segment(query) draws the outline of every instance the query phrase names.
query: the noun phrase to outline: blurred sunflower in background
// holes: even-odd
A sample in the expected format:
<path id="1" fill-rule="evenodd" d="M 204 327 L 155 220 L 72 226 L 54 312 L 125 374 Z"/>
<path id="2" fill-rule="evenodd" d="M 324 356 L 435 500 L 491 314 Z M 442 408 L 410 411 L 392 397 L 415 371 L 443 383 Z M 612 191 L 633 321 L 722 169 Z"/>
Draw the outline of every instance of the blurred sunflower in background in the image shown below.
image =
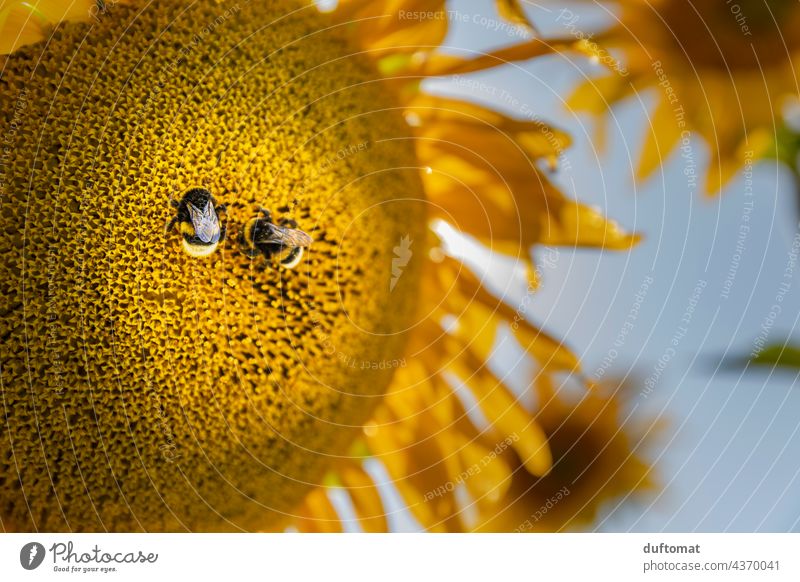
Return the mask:
<path id="1" fill-rule="evenodd" d="M 562 342 L 539 329 L 450 251 L 435 226 L 445 222 L 524 267 L 530 293 L 540 284 L 531 253 L 533 245 L 629 249 L 637 240 L 601 214 L 561 193 L 544 172 L 570 143 L 568 135 L 537 120 L 514 119 L 474 103 L 428 95 L 420 87 L 426 77 L 470 73 L 563 50 L 582 50 L 573 39 L 531 39 L 493 53 L 463 57 L 440 50 L 448 28 L 445 2 L 342 2 L 327 15 L 310 3 L 128 2 L 3 3 L 1 15 L 6 56 L 0 83 L 6 142 L 16 155 L 3 159 L 2 264 L 3 320 L 2 389 L 6 434 L 1 443 L 0 516 L 4 530 L 197 531 L 286 529 L 338 532 L 349 521 L 365 531 L 387 531 L 387 488 L 394 487 L 421 527 L 433 531 L 520 530 L 532 511 L 567 486 L 570 499 L 542 523 L 553 529 L 587 526 L 602 501 L 653 487 L 647 464 L 636 456 L 613 393 L 591 392 L 576 404 L 552 386 L 557 377 L 581 383 L 577 359 Z M 216 251 L 203 259 L 184 253 L 177 234 L 163 231 L 176 212 L 169 202 L 193 187 L 207 188 L 224 210 L 225 236 Z M 262 208 L 308 232 L 314 241 L 294 270 L 242 251 L 243 229 Z M 538 365 L 524 395 L 490 364 L 506 342 L 516 342 Z M 498 17 L 533 31 L 518 2 L 498 1 Z M 342 492 L 354 519 L 333 502 Z"/>
<path id="2" fill-rule="evenodd" d="M 800 195 L 800 86 L 797 79 L 800 68 L 800 4 L 793 0 L 750 0 L 718 2 L 711 0 L 621 0 L 616 11 L 604 3 L 597 2 L 613 19 L 613 25 L 584 41 L 600 53 L 608 70 L 602 77 L 585 80 L 568 99 L 572 110 L 591 113 L 597 121 L 597 145 L 605 143 L 609 109 L 640 92 L 655 97 L 638 162 L 637 177 L 646 180 L 677 149 L 687 160 L 687 181 L 695 187 L 693 136 L 699 134 L 710 152 L 703 189 L 709 195 L 719 194 L 741 169 L 747 175 L 758 160 L 777 160 L 794 175 L 796 194 Z M 798 349 L 793 339 L 772 342 L 765 350 L 736 358 L 755 367 L 772 366 L 798 368 L 792 357 Z M 571 34 L 581 34 L 581 15 L 567 9 L 560 13 L 558 20 Z"/>
<path id="3" fill-rule="evenodd" d="M 560 531 L 594 527 L 605 502 L 615 498 L 620 503 L 630 500 L 643 500 L 658 491 L 651 468 L 644 458 L 645 449 L 660 429 L 660 423 L 633 418 L 628 403 L 633 385 L 629 382 L 608 380 L 593 386 L 592 390 L 577 394 L 559 389 L 549 377 L 539 377 L 533 392 L 538 406 L 537 421 L 547 436 L 553 458 L 552 469 L 539 478 L 522 469 L 523 462 L 513 450 L 508 451 L 508 462 L 513 468 L 510 485 L 495 510 L 482 512 L 481 519 L 474 528 L 479 531 Z"/>
<path id="4" fill-rule="evenodd" d="M 690 138 L 695 133 L 701 136 L 709 151 L 709 162 L 703 190 L 712 195 L 721 191 L 739 169 L 760 159 L 775 158 L 785 162 L 797 177 L 798 152 L 796 132 L 788 118 L 797 118 L 798 100 L 797 74 L 800 50 L 800 5 L 793 0 L 720 2 L 712 0 L 621 0 L 618 12 L 598 2 L 613 19 L 613 25 L 593 36 L 591 42 L 603 48 L 613 61 L 606 75 L 585 81 L 570 98 L 569 103 L 574 110 L 589 112 L 597 116 L 602 143 L 609 108 L 640 92 L 645 92 L 655 98 L 638 163 L 637 174 L 640 179 L 648 178 L 678 147 L 690 148 Z M 569 28 L 580 30 L 580 17 L 568 10 L 559 16 L 560 23 Z"/>

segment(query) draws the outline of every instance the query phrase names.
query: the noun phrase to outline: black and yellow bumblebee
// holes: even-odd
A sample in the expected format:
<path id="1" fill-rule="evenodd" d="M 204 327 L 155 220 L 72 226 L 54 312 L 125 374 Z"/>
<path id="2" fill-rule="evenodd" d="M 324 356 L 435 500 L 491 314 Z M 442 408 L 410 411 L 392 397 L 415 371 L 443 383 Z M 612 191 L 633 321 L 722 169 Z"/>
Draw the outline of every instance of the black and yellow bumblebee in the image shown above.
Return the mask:
<path id="1" fill-rule="evenodd" d="M 210 192 L 202 188 L 194 188 L 185 192 L 180 202 L 173 199 L 170 204 L 177 209 L 177 213 L 167 226 L 167 233 L 177 225 L 182 237 L 182 244 L 185 251 L 193 257 L 204 257 L 213 253 L 226 236 L 226 228 L 224 221 L 226 206 L 218 204 Z"/>
<path id="2" fill-rule="evenodd" d="M 269 260 L 276 259 L 283 267 L 292 268 L 298 265 L 304 253 L 304 248 L 310 246 L 313 241 L 312 237 L 303 231 L 298 229 L 296 221 L 289 219 L 280 220 L 280 224 L 274 223 L 270 211 L 263 209 L 259 209 L 259 215 L 246 223 L 241 234 L 241 243 L 246 249 L 245 253 L 252 258 L 260 254 Z"/>

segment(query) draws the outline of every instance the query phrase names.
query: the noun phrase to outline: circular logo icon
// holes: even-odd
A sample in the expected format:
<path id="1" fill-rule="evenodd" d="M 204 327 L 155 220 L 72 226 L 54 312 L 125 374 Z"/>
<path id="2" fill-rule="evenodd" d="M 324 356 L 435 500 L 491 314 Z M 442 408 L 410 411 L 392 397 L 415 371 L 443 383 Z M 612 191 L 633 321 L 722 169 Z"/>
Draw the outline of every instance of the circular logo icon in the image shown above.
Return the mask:
<path id="1" fill-rule="evenodd" d="M 20 552 L 20 562 L 23 568 L 27 570 L 33 570 L 40 566 L 45 557 L 45 549 L 43 545 L 37 542 L 30 542 L 23 546 Z"/>

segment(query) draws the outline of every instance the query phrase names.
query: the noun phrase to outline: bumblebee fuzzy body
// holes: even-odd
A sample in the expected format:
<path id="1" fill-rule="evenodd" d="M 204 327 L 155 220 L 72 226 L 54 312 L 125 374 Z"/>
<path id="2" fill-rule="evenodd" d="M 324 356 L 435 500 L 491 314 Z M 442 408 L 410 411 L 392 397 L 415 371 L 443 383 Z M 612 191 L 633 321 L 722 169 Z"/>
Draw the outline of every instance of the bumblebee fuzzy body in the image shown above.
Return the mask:
<path id="1" fill-rule="evenodd" d="M 226 230 L 220 215 L 225 212 L 225 205 L 218 205 L 209 191 L 202 188 L 194 188 L 187 191 L 183 196 L 180 202 L 172 201 L 173 206 L 177 209 L 177 213 L 167 226 L 168 231 L 177 225 L 182 237 L 182 244 L 185 251 L 192 256 L 197 257 L 207 256 L 214 252 L 220 243 L 225 237 Z"/>
<path id="2" fill-rule="evenodd" d="M 269 259 L 276 258 L 283 267 L 292 268 L 299 264 L 304 252 L 304 248 L 309 246 L 313 241 L 312 237 L 303 231 L 296 228 L 297 224 L 293 221 L 288 220 L 279 225 L 274 223 L 269 212 L 262 209 L 259 216 L 248 221 L 242 231 L 242 241 L 247 253 L 251 258 L 260 254 Z"/>

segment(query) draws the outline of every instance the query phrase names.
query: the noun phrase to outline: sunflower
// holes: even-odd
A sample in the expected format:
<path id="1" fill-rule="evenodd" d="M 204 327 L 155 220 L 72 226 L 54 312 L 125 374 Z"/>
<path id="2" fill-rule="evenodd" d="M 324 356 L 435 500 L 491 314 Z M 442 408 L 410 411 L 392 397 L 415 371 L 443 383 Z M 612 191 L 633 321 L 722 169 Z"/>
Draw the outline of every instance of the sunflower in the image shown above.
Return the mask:
<path id="1" fill-rule="evenodd" d="M 578 373 L 578 361 L 561 341 L 545 334 L 508 303 L 487 290 L 480 277 L 449 253 L 432 226 L 444 220 L 527 267 L 531 291 L 539 282 L 530 254 L 533 244 L 627 249 L 637 240 L 593 209 L 563 195 L 542 171 L 569 143 L 567 135 L 536 120 L 517 120 L 472 103 L 426 95 L 419 84 L 424 77 L 475 71 L 572 47 L 572 41 L 536 39 L 475 58 L 442 53 L 439 48 L 447 29 L 443 3 L 342 2 L 331 15 L 303 3 L 196 2 L 85 3 L 82 18 L 72 2 L 46 13 L 30 3 L 4 4 L 7 56 L 0 81 L 6 150 L 2 163 L 2 246 L 3 342 L 0 373 L 6 430 L 0 448 L 0 517 L 6 530 L 210 531 L 284 529 L 338 531 L 344 520 L 331 502 L 330 489 L 344 490 L 362 529 L 381 532 L 388 528 L 382 485 L 367 468 L 368 461 L 381 463 L 420 524 L 429 530 L 463 530 L 455 492 L 428 497 L 488 455 L 499 460 L 465 484 L 472 496 L 497 502 L 519 465 L 533 477 L 544 476 L 553 465 L 553 450 L 536 416 L 488 366 L 499 337 L 508 332 L 538 363 L 540 381 L 553 373 Z M 202 257 L 185 252 L 181 234 L 164 228 L 176 218 L 173 202 L 198 187 L 212 195 L 220 226 L 219 247 Z M 294 269 L 246 251 L 247 226 L 258 218 L 304 231 L 314 240 Z M 505 1 L 499 12 L 520 26 L 530 26 L 516 3 Z M 504 443 L 515 463 L 502 462 L 493 442 Z M 477 404 L 465 407 L 455 386 L 469 390 Z"/>
<path id="2" fill-rule="evenodd" d="M 704 188 L 709 195 L 719 192 L 741 168 L 765 157 L 785 158 L 783 110 L 798 101 L 797 69 L 800 58 L 800 6 L 792 0 L 719 2 L 712 0 L 655 0 L 650 2 L 623 0 L 614 25 L 592 38 L 593 46 L 601 46 L 612 65 L 604 76 L 584 82 L 569 99 L 570 106 L 577 111 L 587 111 L 602 117 L 609 107 L 639 92 L 645 91 L 655 99 L 636 173 L 642 179 L 647 178 L 678 146 L 689 164 L 695 158 L 691 148 L 691 136 L 696 132 L 709 149 L 709 165 Z M 580 17 L 567 10 L 559 16 L 560 23 L 579 34 Z"/>
<path id="3" fill-rule="evenodd" d="M 550 378 L 541 378 L 533 390 L 540 407 L 536 418 L 546 435 L 553 457 L 552 469 L 544 476 L 536 476 L 525 470 L 523 461 L 512 448 L 504 453 L 511 468 L 510 484 L 496 508 L 482 512 L 474 528 L 479 531 L 514 531 L 518 532 L 557 531 L 588 528 L 594 523 L 605 502 L 612 500 L 643 499 L 657 489 L 652 470 L 644 458 L 644 450 L 659 425 L 632 420 L 627 402 L 626 384 L 615 386 L 606 383 L 578 396 L 568 394 L 563 390 L 557 390 Z"/>

